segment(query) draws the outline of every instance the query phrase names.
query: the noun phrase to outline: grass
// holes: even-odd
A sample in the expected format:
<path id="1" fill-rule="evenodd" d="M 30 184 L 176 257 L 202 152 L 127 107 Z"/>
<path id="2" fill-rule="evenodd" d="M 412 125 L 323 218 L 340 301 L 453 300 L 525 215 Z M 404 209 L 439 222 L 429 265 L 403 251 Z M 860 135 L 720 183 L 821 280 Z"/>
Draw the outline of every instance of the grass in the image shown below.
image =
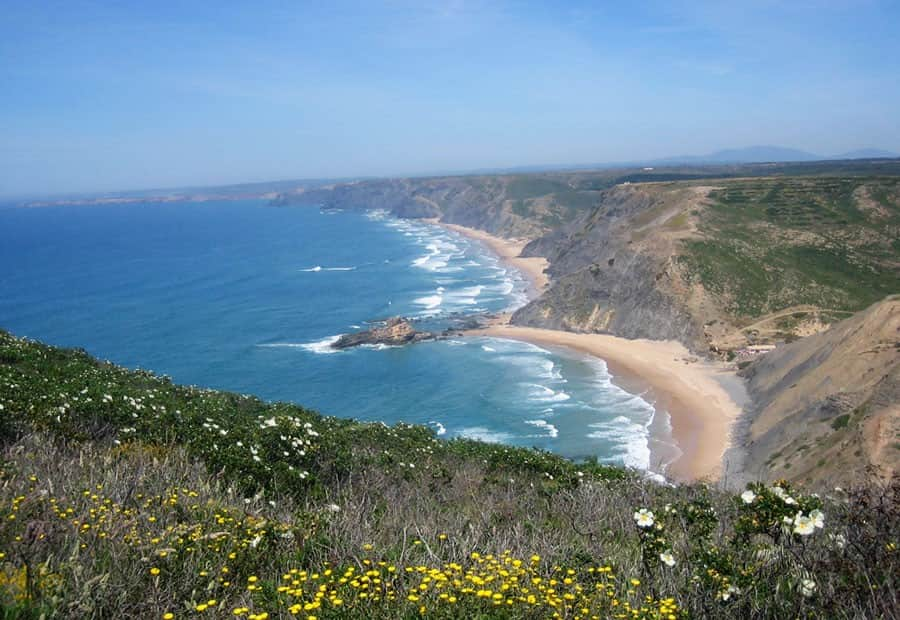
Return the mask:
<path id="1" fill-rule="evenodd" d="M 404 425 L 390 427 L 322 416 L 294 405 L 262 402 L 251 397 L 175 385 L 165 378 L 96 361 L 82 352 L 50 348 L 0 332 L 0 594 L 4 618 L 96 617 L 399 618 L 866 618 L 892 617 L 897 607 L 898 542 L 900 485 L 815 496 L 797 489 L 756 484 L 743 498 L 700 484 L 672 487 L 651 482 L 634 472 L 589 462 L 574 463 L 547 453 L 465 441 L 440 441 L 426 428 Z M 817 511 L 824 511 L 824 523 L 812 524 Z"/>
<path id="2" fill-rule="evenodd" d="M 831 421 L 831 425 L 834 430 L 838 430 L 847 427 L 849 423 L 850 418 L 850 414 L 842 414 Z"/>
<path id="3" fill-rule="evenodd" d="M 750 319 L 794 305 L 809 304 L 833 310 L 857 311 L 900 289 L 900 255 L 896 241 L 900 233 L 900 204 L 889 198 L 900 193 L 900 179 L 888 177 L 830 178 L 798 178 L 744 179 L 725 182 L 722 189 L 714 190 L 699 225 L 705 239 L 686 241 L 680 260 L 692 275 L 722 301 L 724 307 L 734 316 Z M 861 202 L 860 192 L 866 193 L 882 207 L 877 211 Z"/>
<path id="4" fill-rule="evenodd" d="M 520 175 L 512 178 L 507 185 L 506 190 L 506 198 L 513 200 L 524 200 L 543 196 L 560 191 L 569 191 L 569 187 L 564 181 L 535 175 Z"/>

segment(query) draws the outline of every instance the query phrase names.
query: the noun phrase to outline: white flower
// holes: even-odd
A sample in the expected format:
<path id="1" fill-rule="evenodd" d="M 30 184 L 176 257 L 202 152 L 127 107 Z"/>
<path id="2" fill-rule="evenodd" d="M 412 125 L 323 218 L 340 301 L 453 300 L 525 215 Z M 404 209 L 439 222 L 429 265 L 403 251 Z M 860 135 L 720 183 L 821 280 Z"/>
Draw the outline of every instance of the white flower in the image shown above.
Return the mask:
<path id="1" fill-rule="evenodd" d="M 723 601 L 729 600 L 732 594 L 740 594 L 740 589 L 733 585 L 729 585 L 727 589 L 722 591 L 717 594 L 717 598 Z"/>
<path id="2" fill-rule="evenodd" d="M 647 528 L 652 527 L 654 523 L 654 516 L 652 512 L 644 508 L 642 508 L 634 513 L 633 517 L 638 527 Z"/>
<path id="3" fill-rule="evenodd" d="M 779 486 L 776 486 L 772 487 L 773 494 L 783 500 L 786 495 L 786 494 L 783 488 Z"/>
<path id="4" fill-rule="evenodd" d="M 809 516 L 813 520 L 814 524 L 817 529 L 822 529 L 824 526 L 824 520 L 825 516 L 823 512 L 819 509 L 815 509 L 810 512 Z"/>
<path id="5" fill-rule="evenodd" d="M 753 491 L 748 489 L 741 494 L 741 498 L 745 504 L 749 504 L 753 502 L 757 496 Z"/>
<path id="6" fill-rule="evenodd" d="M 805 597 L 809 597 L 813 596 L 815 592 L 817 587 L 815 582 L 811 579 L 806 578 L 801 581 L 801 594 Z"/>
<path id="7" fill-rule="evenodd" d="M 330 512 L 335 513 L 340 512 L 340 508 L 337 504 L 331 503 L 326 506 L 326 510 Z"/>
<path id="8" fill-rule="evenodd" d="M 815 530 L 815 521 L 810 517 L 804 516 L 802 512 L 798 512 L 793 521 L 794 527 L 793 532 L 802 536 L 807 536 L 812 534 Z"/>
<path id="9" fill-rule="evenodd" d="M 270 427 L 274 427 L 278 425 L 274 416 L 273 417 L 268 419 L 263 422 L 263 426 L 260 428 Z"/>
<path id="10" fill-rule="evenodd" d="M 790 505 L 794 505 L 797 503 L 795 499 L 789 496 L 787 496 L 783 498 L 784 503 Z"/>
<path id="11" fill-rule="evenodd" d="M 660 560 L 665 564 L 670 567 L 674 566 L 676 562 L 675 561 L 674 557 L 670 551 L 666 551 L 659 554 Z"/>

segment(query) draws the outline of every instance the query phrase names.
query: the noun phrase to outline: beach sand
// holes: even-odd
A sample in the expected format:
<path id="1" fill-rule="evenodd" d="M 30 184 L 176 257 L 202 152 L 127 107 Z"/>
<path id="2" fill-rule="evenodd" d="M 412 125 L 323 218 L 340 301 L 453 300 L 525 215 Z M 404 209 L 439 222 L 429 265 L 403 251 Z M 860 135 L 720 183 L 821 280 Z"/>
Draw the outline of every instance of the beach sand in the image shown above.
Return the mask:
<path id="1" fill-rule="evenodd" d="M 545 346 L 558 346 L 588 354 L 604 360 L 618 385 L 634 393 L 645 385 L 650 391 L 642 396 L 653 403 L 658 412 L 664 411 L 670 416 L 672 436 L 677 443 L 678 451 L 660 455 L 660 448 L 665 449 L 667 438 L 657 436 L 657 442 L 651 442 L 652 462 L 665 462 L 674 457 L 664 473 L 667 477 L 677 480 L 714 480 L 720 476 L 723 455 L 729 444 L 731 427 L 740 412 L 740 381 L 722 364 L 703 361 L 689 361 L 697 359 L 681 343 L 670 341 L 632 340 L 602 334 L 584 334 L 544 329 L 495 324 L 485 329 L 473 330 L 467 334 L 518 340 Z"/>
<path id="2" fill-rule="evenodd" d="M 604 334 L 589 334 L 509 325 L 510 315 L 504 314 L 497 317 L 487 328 L 469 331 L 466 335 L 499 337 L 572 350 L 604 360 L 617 385 L 651 402 L 658 412 L 651 429 L 651 469 L 658 472 L 664 467 L 666 477 L 680 481 L 717 479 L 721 475 L 723 456 L 730 443 L 731 428 L 747 399 L 743 383 L 725 364 L 697 359 L 684 345 L 675 341 L 632 340 Z M 550 283 L 545 271 L 548 264 L 545 258 L 524 258 L 519 255 L 528 241 L 504 239 L 479 230 L 435 220 L 428 221 L 482 242 L 498 255 L 503 262 L 521 271 L 531 283 L 531 298 L 539 296 Z"/>
<path id="3" fill-rule="evenodd" d="M 458 233 L 468 238 L 480 241 L 492 250 L 504 263 L 513 267 L 524 274 L 530 285 L 528 293 L 530 300 L 537 297 L 545 290 L 550 280 L 544 272 L 549 263 L 542 257 L 520 257 L 522 250 L 529 241 L 521 239 L 506 239 L 472 228 L 442 222 L 436 219 L 428 219 L 427 222 L 435 224 Z"/>

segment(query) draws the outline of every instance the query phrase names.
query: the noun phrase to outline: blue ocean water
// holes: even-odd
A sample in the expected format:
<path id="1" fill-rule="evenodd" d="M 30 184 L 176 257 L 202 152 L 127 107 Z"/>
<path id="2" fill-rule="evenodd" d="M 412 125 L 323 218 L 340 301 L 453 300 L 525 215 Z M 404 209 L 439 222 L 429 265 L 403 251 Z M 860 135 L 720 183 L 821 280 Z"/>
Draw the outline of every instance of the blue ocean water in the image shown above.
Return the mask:
<path id="1" fill-rule="evenodd" d="M 602 461 L 649 467 L 648 432 L 654 408 L 613 384 L 604 362 L 573 353 L 495 338 L 461 338 L 402 347 L 372 347 L 336 352 L 327 345 L 340 334 L 364 328 L 368 322 L 394 315 L 421 317 L 439 326 L 458 313 L 507 310 L 524 303 L 525 281 L 479 243 L 427 223 L 396 219 L 379 212 L 323 212 L 315 208 L 272 208 L 261 201 L 204 202 L 0 209 L 0 326 L 14 333 L 63 346 L 82 347 L 98 357 L 168 375 L 178 382 L 254 394 L 266 399 L 293 401 L 328 414 L 362 419 L 428 424 L 444 437 L 462 436 L 547 449 L 574 458 L 595 456 Z"/>

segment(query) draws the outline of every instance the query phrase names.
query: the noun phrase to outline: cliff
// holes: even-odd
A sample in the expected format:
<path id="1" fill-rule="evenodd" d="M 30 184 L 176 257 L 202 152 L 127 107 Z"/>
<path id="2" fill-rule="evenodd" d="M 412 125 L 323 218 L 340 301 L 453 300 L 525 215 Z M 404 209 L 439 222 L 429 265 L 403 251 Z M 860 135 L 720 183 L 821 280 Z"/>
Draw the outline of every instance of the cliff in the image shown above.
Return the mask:
<path id="1" fill-rule="evenodd" d="M 318 205 L 324 208 L 357 209 L 384 209 L 399 217 L 414 218 L 440 217 L 446 222 L 480 229 L 503 236 L 516 237 L 533 237 L 549 230 L 549 226 L 540 219 L 540 213 L 519 209 L 515 201 L 517 182 L 516 177 L 441 177 L 426 179 L 383 179 L 338 185 L 281 195 L 272 203 L 278 206 L 295 204 Z"/>
<path id="2" fill-rule="evenodd" d="M 702 327 L 678 292 L 679 279 L 674 270 L 673 257 L 679 239 L 693 234 L 686 219 L 683 227 L 663 226 L 703 196 L 703 191 L 679 188 L 669 193 L 652 191 L 638 185 L 621 185 L 603 192 L 598 207 L 563 228 L 534 241 L 525 248 L 524 254 L 546 256 L 550 263 L 551 286 L 540 298 L 515 312 L 512 322 L 516 324 L 575 331 L 608 333 L 628 338 L 675 339 L 694 350 L 705 350 Z"/>
<path id="3" fill-rule="evenodd" d="M 728 476 L 736 486 L 748 479 L 786 479 L 830 486 L 857 483 L 869 472 L 887 480 L 896 473 L 900 457 L 900 332 L 900 296 L 892 296 L 816 335 L 779 347 L 751 364 L 744 372 L 754 405 L 745 415 L 734 437 L 734 446 L 726 459 Z"/>
<path id="4" fill-rule="evenodd" d="M 280 195 L 274 205 L 302 204 L 345 209 L 385 209 L 400 217 L 432 217 L 507 237 L 532 238 L 522 254 L 548 258 L 551 285 L 540 298 L 514 313 L 513 324 L 609 334 L 631 338 L 676 339 L 698 353 L 741 358 L 749 345 L 778 344 L 818 332 L 900 289 L 900 176 L 865 176 L 866 169 L 837 170 L 845 176 L 815 176 L 732 178 L 696 178 L 696 173 L 604 171 L 372 180 L 311 189 Z M 782 167 L 775 166 L 765 174 L 776 174 Z"/>

